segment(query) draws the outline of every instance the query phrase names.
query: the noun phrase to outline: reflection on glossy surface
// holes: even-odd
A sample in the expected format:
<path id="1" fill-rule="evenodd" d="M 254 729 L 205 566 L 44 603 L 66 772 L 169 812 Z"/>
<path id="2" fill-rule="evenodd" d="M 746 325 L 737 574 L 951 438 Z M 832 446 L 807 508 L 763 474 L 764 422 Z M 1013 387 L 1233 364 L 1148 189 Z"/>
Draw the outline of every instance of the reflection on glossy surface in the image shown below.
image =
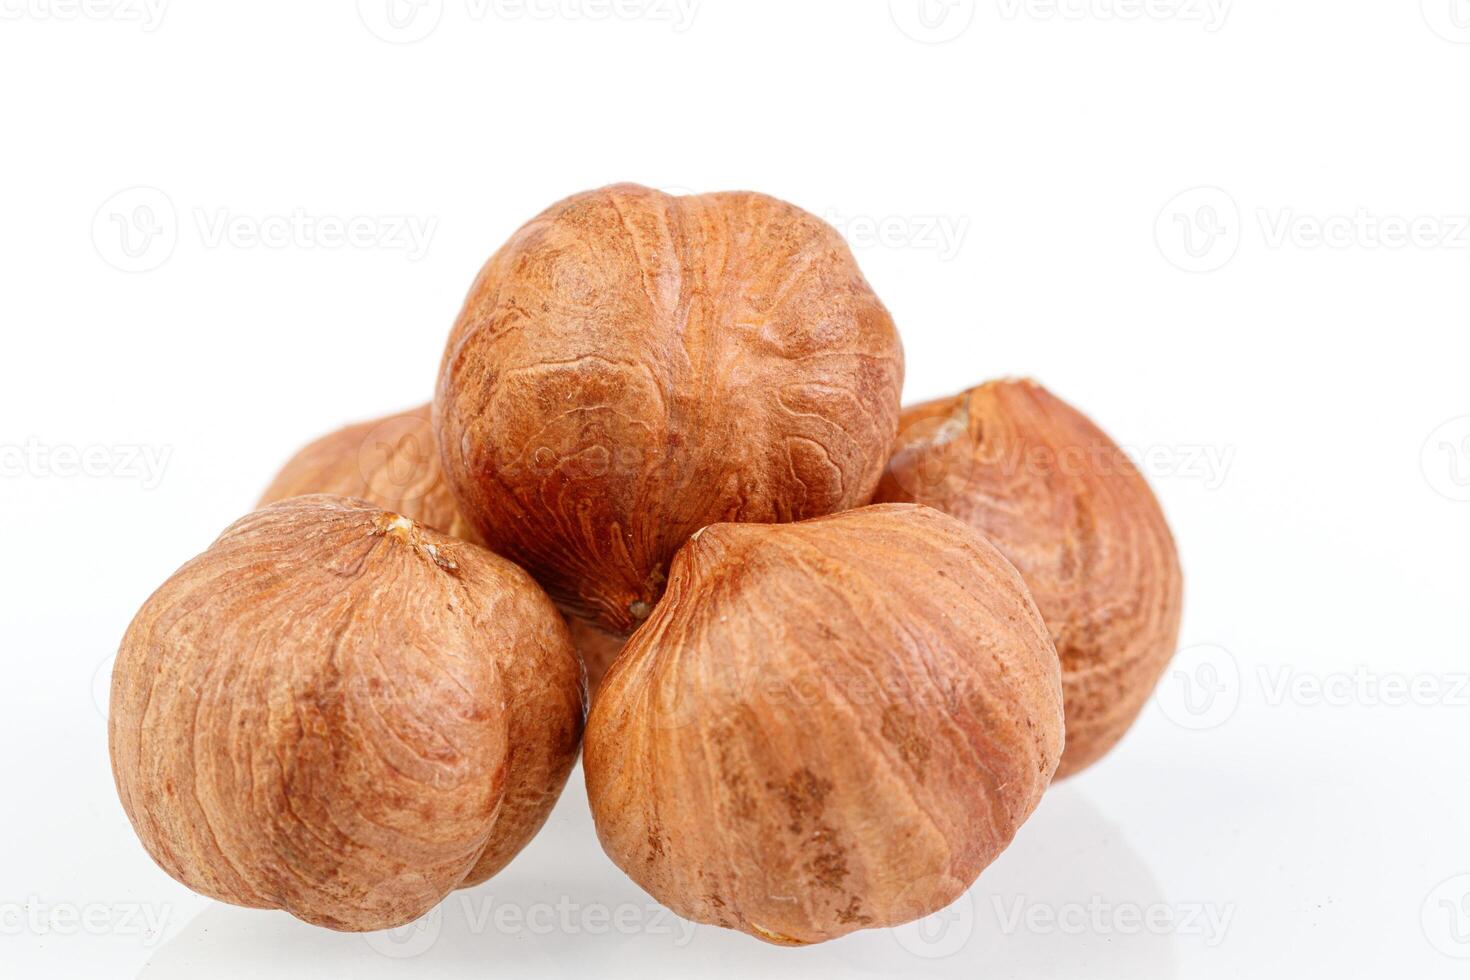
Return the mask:
<path id="1" fill-rule="evenodd" d="M 472 890 L 456 893 L 418 923 L 393 932 L 358 935 L 333 933 L 308 926 L 284 914 L 213 905 L 158 951 L 139 975 L 146 978 L 350 976 L 355 980 L 401 976 L 409 969 L 468 976 L 651 976 L 663 973 L 706 976 L 805 976 L 845 973 L 966 977 L 1118 975 L 1139 979 L 1177 976 L 1174 942 L 1211 942 L 1223 916 L 1219 911 L 1171 905 L 1140 858 L 1072 784 L 1055 786 L 1014 844 L 964 898 L 939 914 L 901 929 L 860 932 L 817 947 L 786 949 L 766 945 L 738 933 L 679 920 L 650 899 L 605 859 L 594 835 L 580 772 L 575 772 L 548 826 L 526 852 L 498 877 Z"/>

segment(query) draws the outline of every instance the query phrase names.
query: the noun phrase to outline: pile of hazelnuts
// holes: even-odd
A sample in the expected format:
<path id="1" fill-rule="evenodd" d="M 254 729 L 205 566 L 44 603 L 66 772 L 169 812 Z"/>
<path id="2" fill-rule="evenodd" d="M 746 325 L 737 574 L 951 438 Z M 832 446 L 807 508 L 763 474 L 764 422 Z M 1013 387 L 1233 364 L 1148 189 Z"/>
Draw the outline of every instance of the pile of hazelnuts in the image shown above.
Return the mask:
<path id="1" fill-rule="evenodd" d="M 591 812 L 605 852 L 643 888 L 678 914 L 782 944 L 805 944 L 918 919 L 955 901 L 1010 842 L 1054 778 L 1078 772 L 1111 749 L 1137 716 L 1176 646 L 1182 582 L 1174 541 L 1152 492 L 1123 452 L 1085 417 L 1032 381 L 992 381 L 952 397 L 900 409 L 904 356 L 894 324 L 836 230 L 795 206 L 753 192 L 679 196 L 621 184 L 564 199 L 525 224 L 480 270 L 448 339 L 432 405 L 328 434 L 290 460 L 261 502 L 149 597 L 122 640 L 111 692 L 110 751 L 120 800 L 148 852 L 172 876 L 203 895 L 345 931 L 397 927 L 504 868 L 543 825 L 581 750 Z"/>

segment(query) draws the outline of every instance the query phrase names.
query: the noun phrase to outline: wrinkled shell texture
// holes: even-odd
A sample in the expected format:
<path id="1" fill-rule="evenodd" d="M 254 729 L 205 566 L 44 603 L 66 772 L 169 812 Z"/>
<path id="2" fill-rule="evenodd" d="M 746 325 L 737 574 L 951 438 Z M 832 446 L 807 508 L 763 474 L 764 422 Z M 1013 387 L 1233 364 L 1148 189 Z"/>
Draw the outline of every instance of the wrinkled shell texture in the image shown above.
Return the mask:
<path id="1" fill-rule="evenodd" d="M 890 316 L 866 283 L 845 243 L 832 227 L 792 205 L 750 192 L 677 197 L 631 185 L 621 185 L 569 197 L 526 224 L 481 270 L 452 332 L 441 369 L 434 410 L 446 477 L 467 519 L 495 551 L 526 567 L 563 607 L 624 636 L 645 618 L 663 591 L 669 559 L 694 531 L 719 521 L 784 522 L 817 516 L 866 503 L 882 471 L 897 423 L 903 366 L 901 347 Z"/>
<path id="2" fill-rule="evenodd" d="M 146 849 L 170 875 L 202 894 L 237 905 L 284 909 L 309 922 L 341 930 L 379 929 L 406 923 L 425 913 L 480 865 L 500 865 L 540 827 L 573 762 L 582 721 L 581 677 L 565 627 L 547 598 L 523 571 L 483 549 L 443 536 L 364 503 L 330 496 L 304 496 L 273 505 L 239 520 L 150 597 L 127 630 L 113 671 L 109 749 L 121 801 Z"/>
<path id="3" fill-rule="evenodd" d="M 986 384 L 961 395 L 905 409 L 895 453 L 875 498 L 880 501 L 916 501 L 959 517 L 991 540 L 1021 572 L 1051 632 L 1061 660 L 1067 719 L 1066 751 L 1057 777 L 1073 774 L 1099 759 L 1122 737 L 1142 709 L 1177 646 L 1182 600 L 1182 578 L 1175 544 L 1163 514 L 1146 481 L 1115 443 L 1080 413 L 1032 381 L 1005 381 Z"/>
<path id="4" fill-rule="evenodd" d="M 896 925 L 928 914 L 954 901 L 1010 841 L 1047 788 L 1063 747 L 1061 695 L 1056 656 L 1038 613 L 1012 566 L 964 524 L 927 508 L 885 505 L 792 525 L 717 525 L 704 530 L 676 556 L 666 598 L 613 666 L 594 701 L 583 750 L 587 787 L 600 839 L 611 858 L 655 898 L 686 918 L 742 930 L 776 944 L 817 943 L 862 928 Z"/>
<path id="5" fill-rule="evenodd" d="M 259 507 L 300 495 L 323 493 L 362 499 L 438 531 L 480 544 L 479 534 L 460 517 L 457 506 L 442 477 L 438 447 L 433 434 L 430 404 L 411 411 L 345 427 L 307 445 L 286 464 L 261 499 Z M 571 613 L 566 614 L 574 644 L 586 667 L 589 690 L 594 689 L 627 638 L 607 631 Z"/>
<path id="6" fill-rule="evenodd" d="M 361 499 L 425 525 L 429 528 L 479 544 L 480 536 L 461 517 L 453 497 L 442 478 L 439 453 L 431 421 L 432 405 L 424 405 L 414 410 L 345 427 L 309 444 L 287 462 L 261 499 L 259 507 L 296 496 L 323 493 Z M 576 648 L 586 664 L 590 687 L 594 687 L 619 651 L 627 636 L 609 633 L 576 616 L 566 614 Z"/>
<path id="7" fill-rule="evenodd" d="M 459 517 L 454 498 L 444 482 L 431 420 L 430 404 L 409 411 L 347 426 L 311 442 L 287 462 L 259 501 L 262 507 L 294 496 L 314 494 L 333 494 L 367 501 L 443 533 L 474 540 L 474 535 Z"/>

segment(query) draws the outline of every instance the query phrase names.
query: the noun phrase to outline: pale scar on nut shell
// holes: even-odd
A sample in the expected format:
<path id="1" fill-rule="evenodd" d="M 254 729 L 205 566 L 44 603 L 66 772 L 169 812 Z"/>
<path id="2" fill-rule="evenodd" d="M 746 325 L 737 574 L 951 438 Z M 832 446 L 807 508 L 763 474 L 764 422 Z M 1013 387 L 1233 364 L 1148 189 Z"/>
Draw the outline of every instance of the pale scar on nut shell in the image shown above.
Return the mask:
<path id="1" fill-rule="evenodd" d="M 346 426 L 313 441 L 295 454 L 280 470 L 257 505 L 263 506 L 296 496 L 324 493 L 362 499 L 448 535 L 477 544 L 484 543 L 463 519 L 442 477 L 438 447 L 433 432 L 430 404 L 404 412 Z M 563 610 L 572 629 L 574 643 L 587 668 L 589 684 L 594 687 L 627 637 L 599 629 Z"/>

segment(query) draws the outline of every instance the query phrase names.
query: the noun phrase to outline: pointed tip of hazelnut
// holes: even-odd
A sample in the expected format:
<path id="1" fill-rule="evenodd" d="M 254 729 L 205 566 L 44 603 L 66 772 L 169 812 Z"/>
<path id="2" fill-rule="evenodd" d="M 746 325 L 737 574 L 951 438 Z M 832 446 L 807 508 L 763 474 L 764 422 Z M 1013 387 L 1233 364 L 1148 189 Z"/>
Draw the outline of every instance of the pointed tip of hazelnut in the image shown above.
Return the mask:
<path id="1" fill-rule="evenodd" d="M 1043 389 L 1042 384 L 1030 375 L 1006 375 L 981 383 L 975 390 L 998 387 L 1018 387 L 1032 389 Z"/>
<path id="2" fill-rule="evenodd" d="M 379 518 L 378 531 L 383 534 L 390 534 L 406 538 L 410 535 L 416 526 L 413 521 L 401 515 L 390 512 L 386 512 Z"/>

